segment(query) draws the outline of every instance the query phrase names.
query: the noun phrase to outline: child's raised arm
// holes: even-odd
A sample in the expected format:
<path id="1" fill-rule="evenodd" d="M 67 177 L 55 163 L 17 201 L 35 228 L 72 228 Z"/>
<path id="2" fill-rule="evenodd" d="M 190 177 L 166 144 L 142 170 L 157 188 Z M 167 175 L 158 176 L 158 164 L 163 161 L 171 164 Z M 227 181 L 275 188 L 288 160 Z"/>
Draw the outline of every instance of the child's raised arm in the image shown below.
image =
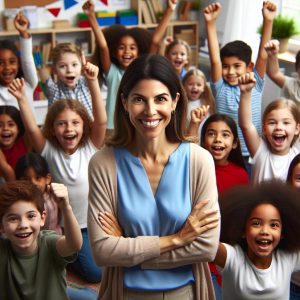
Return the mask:
<path id="1" fill-rule="evenodd" d="M 265 49 L 267 53 L 268 57 L 267 66 L 267 73 L 271 80 L 281 88 L 283 88 L 285 81 L 285 77 L 283 73 L 280 70 L 278 59 L 279 45 L 279 41 L 277 40 L 271 40 L 265 44 Z"/>
<path id="2" fill-rule="evenodd" d="M 266 70 L 267 58 L 267 54 L 264 48 L 265 44 L 271 39 L 272 31 L 273 21 L 276 15 L 276 6 L 273 2 L 269 1 L 264 1 L 263 4 L 262 12 L 263 16 L 263 20 L 262 33 L 260 43 L 259 50 L 255 66 L 257 71 L 261 78 L 265 75 Z"/>
<path id="3" fill-rule="evenodd" d="M 216 2 L 211 4 L 204 8 L 203 12 L 206 25 L 207 37 L 208 42 L 209 54 L 211 65 L 211 78 L 214 83 L 221 79 L 222 75 L 222 65 L 220 57 L 220 52 L 217 34 L 216 23 L 217 18 L 221 11 L 221 4 L 218 2 Z"/>
<path id="4" fill-rule="evenodd" d="M 199 107 L 192 110 L 191 113 L 191 119 L 187 130 L 187 134 L 191 136 L 198 136 L 198 132 L 200 125 L 206 117 L 208 115 L 210 107 L 209 105 L 203 105 Z"/>
<path id="5" fill-rule="evenodd" d="M 104 140 L 106 129 L 107 117 L 105 107 L 99 85 L 98 79 L 98 75 L 99 69 L 97 66 L 90 63 L 86 61 L 84 54 L 82 54 L 83 71 L 86 78 L 89 89 L 90 89 L 94 119 L 90 138 L 94 145 L 99 149 L 102 145 Z"/>
<path id="6" fill-rule="evenodd" d="M 165 12 L 155 30 L 152 36 L 151 43 L 149 49 L 149 53 L 154 53 L 154 54 L 158 52 L 160 45 L 161 41 L 162 43 L 163 36 L 167 27 L 169 21 L 176 7 L 177 1 L 178 0 L 168 0 L 168 5 Z"/>
<path id="7" fill-rule="evenodd" d="M 218 266 L 222 268 L 224 268 L 226 262 L 227 256 L 227 251 L 225 246 L 221 243 L 219 243 L 219 244 L 216 256 L 214 260 L 214 263 Z"/>
<path id="8" fill-rule="evenodd" d="M 29 26 L 29 22 L 25 15 L 21 12 L 18 12 L 15 17 L 14 20 L 14 25 L 16 29 L 19 33 L 22 38 L 26 39 L 31 37 L 30 33 L 28 32 Z"/>
<path id="9" fill-rule="evenodd" d="M 82 236 L 80 228 L 78 223 L 74 215 L 71 207 L 69 201 L 68 192 L 67 188 L 64 184 L 52 183 L 50 187 L 50 193 L 54 195 L 53 199 L 54 198 L 61 211 L 64 221 L 64 234 L 61 238 L 57 240 L 56 247 L 59 254 L 63 257 L 67 257 L 77 252 L 81 249 L 82 243 Z"/>
<path id="10" fill-rule="evenodd" d="M 100 58 L 102 66 L 103 71 L 106 75 L 107 74 L 110 68 L 111 64 L 111 59 L 109 49 L 104 35 L 99 25 L 98 24 L 95 13 L 95 7 L 94 3 L 90 0 L 89 0 L 84 3 L 82 7 L 83 11 L 87 14 L 91 27 L 95 36 L 96 41 L 100 51 Z"/>
<path id="11" fill-rule="evenodd" d="M 18 102 L 23 123 L 27 133 L 28 133 L 30 139 L 34 150 L 40 154 L 44 147 L 45 143 L 45 139 L 40 128 L 38 126 L 27 99 L 25 91 L 25 82 L 23 78 L 17 78 L 9 85 L 8 91 L 16 98 Z"/>
<path id="12" fill-rule="evenodd" d="M 1 149 L 0 150 L 0 176 L 2 176 L 5 180 L 6 181 L 10 181 L 15 180 L 15 173 L 12 167 L 8 164 L 5 156 Z"/>
<path id="13" fill-rule="evenodd" d="M 247 73 L 238 78 L 240 90 L 240 102 L 238 114 L 239 125 L 241 129 L 248 149 L 251 157 L 255 155 L 260 143 L 260 137 L 255 126 L 252 121 L 251 104 L 251 95 L 252 89 L 255 85 L 256 81 L 254 77 L 254 72 Z"/>

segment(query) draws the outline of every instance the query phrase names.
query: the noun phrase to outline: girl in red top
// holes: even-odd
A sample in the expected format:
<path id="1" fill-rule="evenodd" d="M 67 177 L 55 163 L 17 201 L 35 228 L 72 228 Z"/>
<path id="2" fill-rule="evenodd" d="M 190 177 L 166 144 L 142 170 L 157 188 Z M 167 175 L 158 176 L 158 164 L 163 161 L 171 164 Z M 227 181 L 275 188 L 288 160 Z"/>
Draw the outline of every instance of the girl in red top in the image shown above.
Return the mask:
<path id="1" fill-rule="evenodd" d="M 238 136 L 236 123 L 232 118 L 224 114 L 217 113 L 212 115 L 204 122 L 201 133 L 201 145 L 210 152 L 213 157 L 215 163 L 216 179 L 219 195 L 231 187 L 238 185 L 248 185 L 248 177 L 241 151 Z M 214 263 L 209 263 L 212 274 L 212 278 L 215 290 L 216 300 L 221 299 L 221 276 L 217 270 Z"/>

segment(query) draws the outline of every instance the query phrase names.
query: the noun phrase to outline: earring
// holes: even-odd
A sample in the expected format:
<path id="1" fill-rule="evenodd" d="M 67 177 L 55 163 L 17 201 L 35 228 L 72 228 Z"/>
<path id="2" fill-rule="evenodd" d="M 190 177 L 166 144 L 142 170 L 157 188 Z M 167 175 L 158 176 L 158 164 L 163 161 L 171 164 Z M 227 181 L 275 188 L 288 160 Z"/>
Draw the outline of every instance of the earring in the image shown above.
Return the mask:
<path id="1" fill-rule="evenodd" d="M 176 115 L 176 110 L 173 110 L 171 113 L 172 116 Z"/>

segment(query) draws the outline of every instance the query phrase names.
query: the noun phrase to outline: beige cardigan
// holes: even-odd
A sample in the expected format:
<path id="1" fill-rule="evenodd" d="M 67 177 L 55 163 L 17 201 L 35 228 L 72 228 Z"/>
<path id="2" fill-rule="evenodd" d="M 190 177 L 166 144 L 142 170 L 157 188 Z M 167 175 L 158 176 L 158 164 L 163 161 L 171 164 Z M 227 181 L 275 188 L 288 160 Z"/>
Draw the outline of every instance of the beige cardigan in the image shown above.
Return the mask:
<path id="1" fill-rule="evenodd" d="M 172 268 L 193 263 L 193 269 L 195 280 L 196 300 L 210 300 L 215 299 L 211 281 L 211 277 L 207 262 L 213 260 L 217 250 L 219 239 L 219 227 L 208 231 L 200 235 L 195 241 L 188 245 L 165 253 L 160 255 L 159 236 L 139 236 L 135 238 L 114 237 L 106 234 L 102 229 L 98 220 L 98 212 L 108 211 L 117 216 L 117 184 L 116 163 L 112 147 L 105 146 L 92 157 L 89 164 L 89 185 L 88 232 L 94 258 L 97 264 L 105 268 L 102 276 L 101 287 L 98 299 L 105 300 L 123 300 L 123 276 L 122 267 L 128 267 L 140 264 L 142 268 L 150 268 L 155 269 Z M 208 206 L 219 210 L 218 204 L 214 162 L 211 156 L 206 150 L 195 144 L 190 144 L 190 183 L 191 197 L 193 207 L 199 200 L 210 199 Z"/>

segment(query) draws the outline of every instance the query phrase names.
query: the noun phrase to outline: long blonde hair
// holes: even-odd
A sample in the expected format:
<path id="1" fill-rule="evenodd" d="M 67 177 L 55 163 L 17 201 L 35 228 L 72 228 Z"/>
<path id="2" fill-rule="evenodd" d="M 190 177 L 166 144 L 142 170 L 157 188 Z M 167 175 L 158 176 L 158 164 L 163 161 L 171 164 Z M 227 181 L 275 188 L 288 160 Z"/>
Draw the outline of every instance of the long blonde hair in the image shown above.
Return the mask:
<path id="1" fill-rule="evenodd" d="M 204 91 L 201 95 L 201 100 L 204 106 L 205 105 L 209 105 L 210 107 L 209 111 L 211 115 L 212 114 L 216 112 L 215 104 L 215 100 L 208 82 L 206 77 L 204 73 L 201 70 L 197 69 L 192 69 L 187 72 L 182 80 L 182 84 L 185 85 L 185 82 L 192 76 L 196 76 L 202 78 L 204 82 Z"/>

